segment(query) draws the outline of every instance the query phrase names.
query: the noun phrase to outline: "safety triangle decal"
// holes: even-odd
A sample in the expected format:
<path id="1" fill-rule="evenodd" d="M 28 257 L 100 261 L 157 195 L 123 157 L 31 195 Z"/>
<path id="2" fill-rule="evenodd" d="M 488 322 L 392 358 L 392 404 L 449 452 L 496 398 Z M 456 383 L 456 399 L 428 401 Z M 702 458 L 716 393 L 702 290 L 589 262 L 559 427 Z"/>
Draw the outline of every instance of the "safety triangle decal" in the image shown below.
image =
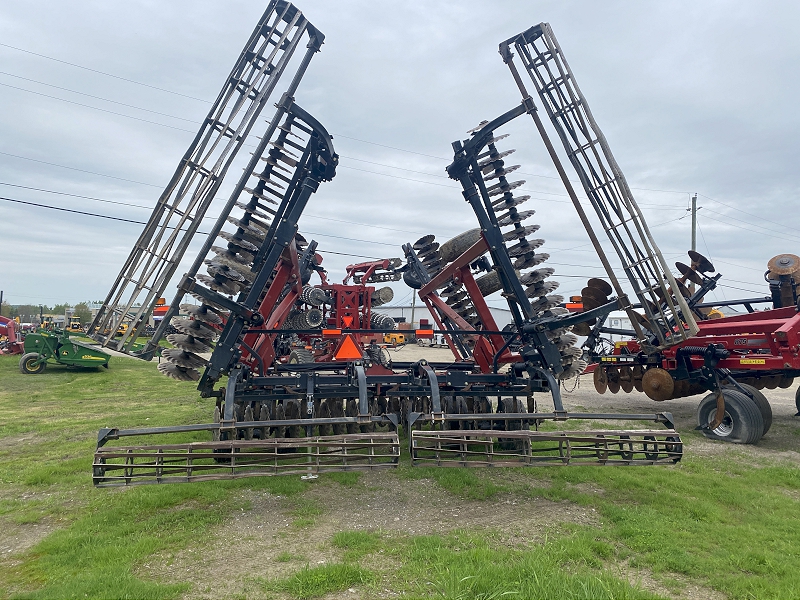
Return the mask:
<path id="1" fill-rule="evenodd" d="M 362 358 L 362 354 L 353 339 L 351 335 L 345 335 L 344 339 L 334 356 L 336 360 L 360 359 Z"/>

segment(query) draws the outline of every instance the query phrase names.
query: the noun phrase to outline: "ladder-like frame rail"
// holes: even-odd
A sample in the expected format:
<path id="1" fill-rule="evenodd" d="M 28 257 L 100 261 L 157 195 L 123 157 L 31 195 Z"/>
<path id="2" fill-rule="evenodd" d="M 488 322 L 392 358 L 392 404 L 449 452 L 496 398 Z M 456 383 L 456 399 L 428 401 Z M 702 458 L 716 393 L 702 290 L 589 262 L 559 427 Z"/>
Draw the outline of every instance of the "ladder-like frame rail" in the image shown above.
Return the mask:
<path id="1" fill-rule="evenodd" d="M 286 93 L 293 95 L 312 57 L 321 47 L 324 37 L 293 4 L 281 0 L 271 0 L 235 64 L 216 100 L 162 195 L 111 289 L 89 328 L 89 335 L 105 346 L 115 346 L 118 350 L 129 352 L 148 320 L 156 303 L 169 283 L 222 183 L 227 171 L 273 93 L 291 58 L 306 33 L 309 38 L 306 53 Z M 118 341 L 114 335 L 123 320 L 132 324 Z M 277 121 L 272 120 L 266 137 L 270 137 Z M 225 206 L 228 211 L 233 202 Z"/>
<path id="2" fill-rule="evenodd" d="M 514 62 L 511 44 L 516 49 L 559 136 L 569 159 L 576 171 L 592 206 L 621 261 L 623 269 L 646 314 L 646 321 L 639 322 L 636 315 L 631 314 L 631 320 L 640 340 L 647 342 L 643 327 L 653 334 L 657 347 L 664 348 L 682 342 L 695 335 L 699 329 L 694 318 L 649 230 L 624 176 L 610 149 L 607 140 L 598 126 L 548 23 L 542 23 L 500 44 L 500 54 L 510 69 L 523 97 L 523 102 L 536 123 L 576 208 L 579 213 L 618 295 L 623 296 L 624 292 L 601 250 L 557 155 L 554 151 Z M 674 301 L 670 289 L 674 291 Z"/>

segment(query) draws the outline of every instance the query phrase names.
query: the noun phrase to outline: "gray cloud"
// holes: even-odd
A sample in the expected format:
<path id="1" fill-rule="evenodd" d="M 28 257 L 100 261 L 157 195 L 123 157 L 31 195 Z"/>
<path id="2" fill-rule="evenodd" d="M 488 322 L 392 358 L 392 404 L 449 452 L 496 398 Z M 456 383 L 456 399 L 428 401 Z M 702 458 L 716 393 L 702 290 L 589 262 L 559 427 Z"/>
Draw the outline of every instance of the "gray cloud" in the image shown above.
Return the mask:
<path id="1" fill-rule="evenodd" d="M 797 79 L 795 73 L 800 45 L 793 30 L 800 8 L 793 2 L 730 3 L 726 2 L 415 2 L 298 0 L 297 5 L 328 37 L 301 84 L 297 99 L 333 132 L 342 167 L 334 181 L 321 187 L 301 221 L 303 230 L 317 232 L 321 249 L 370 256 L 398 256 L 400 244 L 431 231 L 443 240 L 475 225 L 456 184 L 443 177 L 451 142 L 484 118 L 491 118 L 519 103 L 518 93 L 496 50 L 498 42 L 540 21 L 549 21 L 668 261 L 681 260 L 689 244 L 689 220 L 685 212 L 690 192 L 700 192 L 700 250 L 710 254 L 732 288 L 720 288 L 717 297 L 767 293 L 760 275 L 773 254 L 797 251 L 794 163 L 798 154 Z M 0 71 L 171 115 L 189 121 L 138 111 L 0 74 L 0 151 L 159 186 L 165 185 L 191 140 L 197 128 L 266 4 L 247 2 L 6 2 L 0 9 L 0 39 L 4 43 L 206 100 L 200 102 L 0 47 Z M 0 202 L 0 286 L 12 303 L 71 301 L 104 298 L 142 226 Z M 579 291 L 583 276 L 602 272 L 531 122 L 520 119 L 508 128 L 537 216 L 565 293 Z M 160 189 L 0 155 L 0 181 L 147 206 L 154 205 Z M 143 221 L 147 210 L 0 186 L 0 196 Z M 14 89 L 11 85 L 178 128 L 167 128 Z M 354 258 L 330 254 L 325 261 L 335 280 Z M 380 243 L 350 242 L 329 235 Z"/>

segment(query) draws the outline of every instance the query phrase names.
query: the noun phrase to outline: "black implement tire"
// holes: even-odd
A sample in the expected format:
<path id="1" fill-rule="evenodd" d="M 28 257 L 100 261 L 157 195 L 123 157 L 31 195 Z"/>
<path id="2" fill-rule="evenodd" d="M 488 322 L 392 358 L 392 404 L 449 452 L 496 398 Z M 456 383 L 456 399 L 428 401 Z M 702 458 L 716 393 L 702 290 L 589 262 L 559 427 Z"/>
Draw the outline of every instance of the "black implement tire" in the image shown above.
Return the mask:
<path id="1" fill-rule="evenodd" d="M 464 232 L 458 235 L 441 245 L 439 251 L 442 262 L 446 264 L 453 261 L 461 255 L 481 238 L 481 232 L 480 228 L 475 228 Z"/>
<path id="2" fill-rule="evenodd" d="M 753 397 L 753 399 L 760 411 L 764 422 L 764 426 L 762 436 L 767 434 L 772 425 L 773 417 L 771 406 L 765 395 L 759 390 L 747 384 L 740 384 L 742 388 L 749 392 Z"/>
<path id="3" fill-rule="evenodd" d="M 737 390 L 724 389 L 723 393 L 725 400 L 725 415 L 722 423 L 714 430 L 702 429 L 703 433 L 707 438 L 736 443 L 749 444 L 756 443 L 761 437 L 764 427 L 764 423 L 759 408 L 754 401 Z M 698 423 L 701 427 L 709 424 L 713 419 L 716 409 L 716 394 L 710 393 L 702 400 L 698 408 Z"/>
<path id="4" fill-rule="evenodd" d="M 795 395 L 795 400 L 797 411 L 798 411 L 795 416 L 800 416 L 800 387 L 798 387 L 798 388 Z"/>
<path id="5" fill-rule="evenodd" d="M 19 368 L 21 373 L 26 374 L 38 374 L 44 371 L 47 363 L 43 362 L 37 365 L 32 364 L 40 358 L 40 354 L 33 352 L 24 354 L 20 359 Z"/>

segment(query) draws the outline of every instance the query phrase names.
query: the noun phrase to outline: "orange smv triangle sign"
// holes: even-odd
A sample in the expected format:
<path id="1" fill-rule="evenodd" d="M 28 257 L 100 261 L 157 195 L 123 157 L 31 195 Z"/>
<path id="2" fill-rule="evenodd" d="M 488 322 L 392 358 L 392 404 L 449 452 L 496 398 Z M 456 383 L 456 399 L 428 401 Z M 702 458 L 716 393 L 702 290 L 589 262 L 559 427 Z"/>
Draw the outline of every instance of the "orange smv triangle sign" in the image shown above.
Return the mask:
<path id="1" fill-rule="evenodd" d="M 343 341 L 333 357 L 337 360 L 360 359 L 362 358 L 362 354 L 356 344 L 353 340 L 351 335 L 345 335 Z"/>

